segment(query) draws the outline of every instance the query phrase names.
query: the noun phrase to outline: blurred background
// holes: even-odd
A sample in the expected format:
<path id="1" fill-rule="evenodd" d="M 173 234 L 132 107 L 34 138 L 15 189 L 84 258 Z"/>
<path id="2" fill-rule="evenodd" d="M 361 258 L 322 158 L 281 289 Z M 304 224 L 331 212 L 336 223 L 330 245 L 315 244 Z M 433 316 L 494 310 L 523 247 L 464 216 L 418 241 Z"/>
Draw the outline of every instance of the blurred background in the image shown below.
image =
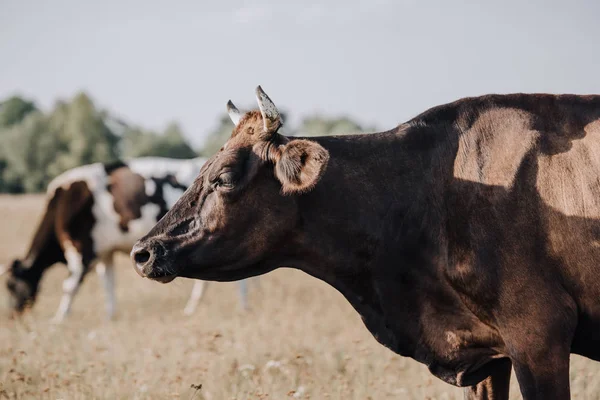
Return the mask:
<path id="1" fill-rule="evenodd" d="M 150 155 L 180 158 L 212 155 L 227 140 L 233 127 L 224 110 L 229 98 L 241 109 L 255 108 L 254 88 L 260 84 L 284 113 L 287 135 L 323 135 L 386 130 L 436 105 L 467 96 L 508 92 L 600 93 L 599 2 L 594 0 L 497 2 L 390 0 L 217 1 L 107 0 L 89 3 L 78 0 L 0 0 L 0 192 L 11 193 L 0 197 L 0 263 L 25 252 L 44 206 L 42 193 L 53 176 L 81 164 Z M 462 392 L 432 377 L 424 366 L 396 355 L 376 343 L 343 297 L 326 285 L 295 271 L 277 271 L 266 276 L 259 290 L 250 292 L 251 312 L 239 312 L 234 284 L 216 284 L 197 313 L 189 318 L 180 315 L 192 282 L 180 280 L 165 286 L 137 278 L 126 257 L 120 257 L 117 275 L 118 319 L 110 323 L 103 320 L 103 295 L 95 278 L 86 280 L 67 324 L 53 327 L 48 322 L 58 303 L 66 267 L 50 270 L 34 309 L 21 320 L 7 320 L 7 309 L 0 308 L 0 398 L 128 398 L 185 398 L 206 399 L 245 398 L 388 399 L 462 399 Z M 576 356 L 571 370 L 574 398 L 600 399 L 599 367 Z M 513 379 L 512 396 L 520 397 Z M 189 387 L 202 382 L 200 392 Z M 0 297 L 7 297 L 3 282 Z"/>
<path id="2" fill-rule="evenodd" d="M 238 107 L 255 108 L 253 90 L 259 83 L 286 114 L 286 133 L 315 135 L 388 129 L 435 105 L 465 97 L 489 93 L 525 92 L 600 93 L 598 38 L 600 34 L 600 3 L 592 0 L 560 1 L 510 1 L 477 3 L 465 1 L 320 0 L 296 1 L 174 1 L 108 0 L 104 2 L 7 0 L 0 2 L 0 140 L 0 192 L 41 191 L 53 176 L 76 165 L 122 157 L 153 155 L 188 158 L 196 154 L 211 155 L 227 138 L 232 128 L 224 113 L 226 101 L 232 99 Z"/>

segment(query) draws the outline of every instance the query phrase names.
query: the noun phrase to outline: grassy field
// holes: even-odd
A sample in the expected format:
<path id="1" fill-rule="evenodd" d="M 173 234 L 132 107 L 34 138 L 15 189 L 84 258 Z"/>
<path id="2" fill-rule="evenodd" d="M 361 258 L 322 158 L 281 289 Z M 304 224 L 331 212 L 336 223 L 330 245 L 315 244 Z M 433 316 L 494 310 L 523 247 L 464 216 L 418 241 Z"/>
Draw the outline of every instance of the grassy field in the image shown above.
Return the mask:
<path id="1" fill-rule="evenodd" d="M 165 285 L 138 278 L 126 257 L 118 257 L 117 287 L 118 317 L 114 322 L 105 321 L 104 294 L 94 272 L 88 275 L 75 302 L 71 316 L 63 325 L 54 326 L 49 322 L 59 302 L 62 281 L 67 275 L 66 267 L 58 265 L 49 270 L 42 282 L 41 292 L 34 308 L 18 321 L 7 319 L 5 279 L 0 280 L 0 398 L 37 399 L 279 399 L 292 398 L 331 399 L 462 399 L 462 390 L 450 386 L 431 376 L 425 367 L 413 361 L 396 355 L 378 344 L 370 335 L 355 312 L 336 290 L 298 271 L 280 270 L 260 278 L 260 288 L 250 285 L 251 312 L 244 313 L 239 310 L 236 285 L 232 283 L 213 283 L 195 315 L 187 318 L 181 314 L 193 282 L 181 279 Z M 43 199 L 38 196 L 0 197 L 0 264 L 24 253 L 32 232 L 43 210 Z M 572 357 L 572 385 L 573 399 L 600 399 L 600 364 L 578 357 Z M 521 398 L 513 376 L 512 398 Z M 197 392 L 190 386 L 199 384 L 203 387 Z"/>

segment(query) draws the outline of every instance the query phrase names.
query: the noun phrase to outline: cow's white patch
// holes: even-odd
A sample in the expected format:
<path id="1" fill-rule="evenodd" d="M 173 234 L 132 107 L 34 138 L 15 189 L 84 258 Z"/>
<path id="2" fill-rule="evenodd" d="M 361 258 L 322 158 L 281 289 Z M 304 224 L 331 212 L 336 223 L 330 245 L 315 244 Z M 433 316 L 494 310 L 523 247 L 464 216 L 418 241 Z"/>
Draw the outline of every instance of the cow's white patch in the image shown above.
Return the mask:
<path id="1" fill-rule="evenodd" d="M 184 192 L 183 190 L 174 187 L 167 183 L 163 185 L 163 196 L 166 204 L 169 209 L 174 205 L 177 200 L 181 197 Z"/>
<path id="2" fill-rule="evenodd" d="M 153 178 L 163 178 L 168 175 L 174 175 L 178 182 L 187 187 L 190 186 L 198 175 L 201 168 L 207 159 L 200 157 L 188 160 L 183 160 L 154 157 L 144 157 L 131 160 L 128 164 L 132 171 L 141 175 L 146 179 Z"/>
<path id="3" fill-rule="evenodd" d="M 73 299 L 80 285 L 83 272 L 83 267 L 82 256 L 71 241 L 65 241 L 63 244 L 65 258 L 67 262 L 67 266 L 70 272 L 69 277 L 63 281 L 63 294 L 57 311 L 54 317 L 53 321 L 59 323 L 63 321 L 65 316 L 69 313 Z"/>
<path id="4" fill-rule="evenodd" d="M 114 268 L 112 258 L 112 256 L 108 256 L 103 260 L 97 263 L 96 267 L 96 271 L 103 283 L 105 292 L 106 300 L 106 309 L 109 319 L 113 318 L 116 310 L 115 291 Z"/>
<path id="5" fill-rule="evenodd" d="M 151 179 L 146 179 L 145 182 L 145 190 L 146 194 L 148 197 L 152 197 L 156 192 L 156 183 Z"/>
<path id="6" fill-rule="evenodd" d="M 70 241 L 65 241 L 63 244 L 65 259 L 66 259 L 68 268 L 70 272 L 70 276 L 63 282 L 63 291 L 70 293 L 75 291 L 78 285 L 80 280 L 83 273 L 83 267 L 82 256 L 81 254 Z"/>
<path id="7" fill-rule="evenodd" d="M 61 323 L 69 312 L 74 297 L 70 294 L 64 293 L 62 297 L 57 311 L 55 315 L 52 320 L 52 322 L 57 323 Z"/>
<path id="8" fill-rule="evenodd" d="M 106 173 L 104 167 L 101 163 L 93 163 L 95 164 L 85 165 L 71 169 L 59 175 L 50 182 L 47 189 L 47 197 L 50 198 L 54 195 L 55 191 L 60 187 L 67 190 L 73 182 L 85 181 L 90 191 L 94 192 L 97 187 L 98 183 L 106 183 Z"/>
<path id="9" fill-rule="evenodd" d="M 185 307 L 184 312 L 185 315 L 192 315 L 195 311 L 197 307 L 205 292 L 206 287 L 209 282 L 198 280 L 194 282 L 194 285 L 190 297 Z"/>
<path id="10" fill-rule="evenodd" d="M 158 205 L 151 203 L 146 204 L 141 207 L 141 217 L 129 222 L 127 231 L 123 232 L 119 226 L 120 216 L 114 209 L 114 199 L 111 193 L 107 191 L 95 194 L 95 202 L 92 209 L 96 222 L 92 230 L 91 235 L 94 245 L 94 252 L 100 256 L 119 250 L 128 253 L 138 239 L 142 237 L 156 224 L 160 209 Z"/>
<path id="11" fill-rule="evenodd" d="M 247 294 L 248 293 L 247 280 L 242 280 L 238 282 L 240 297 L 240 301 L 243 309 L 246 310 L 248 309 Z"/>
<path id="12" fill-rule="evenodd" d="M 210 282 L 198 280 L 194 282 L 194 285 L 190 297 L 184 309 L 184 314 L 189 316 L 193 314 L 197 308 L 206 291 L 208 283 Z M 247 297 L 248 293 L 248 279 L 238 281 L 238 287 L 240 299 L 240 303 L 243 310 L 247 311 L 249 309 Z M 260 287 L 259 278 L 257 277 L 251 279 L 257 287 Z"/>
<path id="13" fill-rule="evenodd" d="M 132 239 L 131 246 L 132 247 L 138 239 L 147 234 L 150 229 L 156 224 L 160 212 L 160 208 L 157 204 L 149 203 L 141 207 L 141 218 L 134 220 L 130 221 L 129 226 L 129 232 L 128 232 Z"/>

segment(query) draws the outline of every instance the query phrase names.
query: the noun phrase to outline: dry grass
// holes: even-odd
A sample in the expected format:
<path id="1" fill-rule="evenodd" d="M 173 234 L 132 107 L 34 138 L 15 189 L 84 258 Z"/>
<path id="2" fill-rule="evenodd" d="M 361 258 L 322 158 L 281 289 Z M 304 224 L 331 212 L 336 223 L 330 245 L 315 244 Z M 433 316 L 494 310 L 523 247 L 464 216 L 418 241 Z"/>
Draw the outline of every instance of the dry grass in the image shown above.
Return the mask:
<path id="1" fill-rule="evenodd" d="M 113 323 L 105 320 L 103 292 L 94 273 L 88 276 L 75 302 L 73 312 L 65 324 L 55 327 L 49 321 L 58 304 L 62 281 L 67 275 L 66 268 L 59 266 L 52 268 L 44 279 L 38 303 L 21 321 L 7 320 L 5 279 L 0 280 L 0 398 L 39 399 L 248 399 L 264 398 L 361 399 L 462 399 L 462 391 L 433 378 L 424 366 L 396 355 L 378 344 L 367 331 L 358 316 L 340 294 L 325 284 L 296 271 L 277 271 L 262 278 L 259 291 L 250 285 L 250 300 L 253 310 L 246 314 L 239 311 L 236 286 L 232 283 L 212 285 L 196 314 L 192 318 L 183 317 L 182 310 L 191 288 L 191 281 L 179 279 L 167 286 L 138 278 L 125 257 L 119 257 L 117 278 L 118 318 Z M 35 225 L 44 207 L 40 196 L 0 197 L 0 262 L 6 262 L 14 256 L 23 254 Z M 572 357 L 572 383 L 574 399 L 600 399 L 600 365 L 579 357 Z M 513 398 L 520 398 L 517 386 L 513 379 Z M 194 394 L 191 384 L 202 384 L 203 388 Z"/>

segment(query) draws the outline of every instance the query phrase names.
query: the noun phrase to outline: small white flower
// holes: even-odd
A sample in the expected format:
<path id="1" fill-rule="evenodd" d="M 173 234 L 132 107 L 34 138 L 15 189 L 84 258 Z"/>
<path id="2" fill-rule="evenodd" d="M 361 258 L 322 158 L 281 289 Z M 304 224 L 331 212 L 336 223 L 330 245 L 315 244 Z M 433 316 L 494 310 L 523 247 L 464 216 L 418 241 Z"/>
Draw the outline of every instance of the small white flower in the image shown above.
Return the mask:
<path id="1" fill-rule="evenodd" d="M 242 375 L 247 377 L 247 376 L 251 375 L 256 368 L 254 365 L 250 364 L 245 364 L 238 367 L 238 370 Z"/>
<path id="2" fill-rule="evenodd" d="M 306 390 L 307 389 L 303 386 L 299 386 L 296 390 L 294 394 L 293 395 L 294 398 L 300 398 L 305 394 Z"/>
<path id="3" fill-rule="evenodd" d="M 281 369 L 282 365 L 281 361 L 271 360 L 266 363 L 265 368 L 266 371 L 277 371 Z"/>

